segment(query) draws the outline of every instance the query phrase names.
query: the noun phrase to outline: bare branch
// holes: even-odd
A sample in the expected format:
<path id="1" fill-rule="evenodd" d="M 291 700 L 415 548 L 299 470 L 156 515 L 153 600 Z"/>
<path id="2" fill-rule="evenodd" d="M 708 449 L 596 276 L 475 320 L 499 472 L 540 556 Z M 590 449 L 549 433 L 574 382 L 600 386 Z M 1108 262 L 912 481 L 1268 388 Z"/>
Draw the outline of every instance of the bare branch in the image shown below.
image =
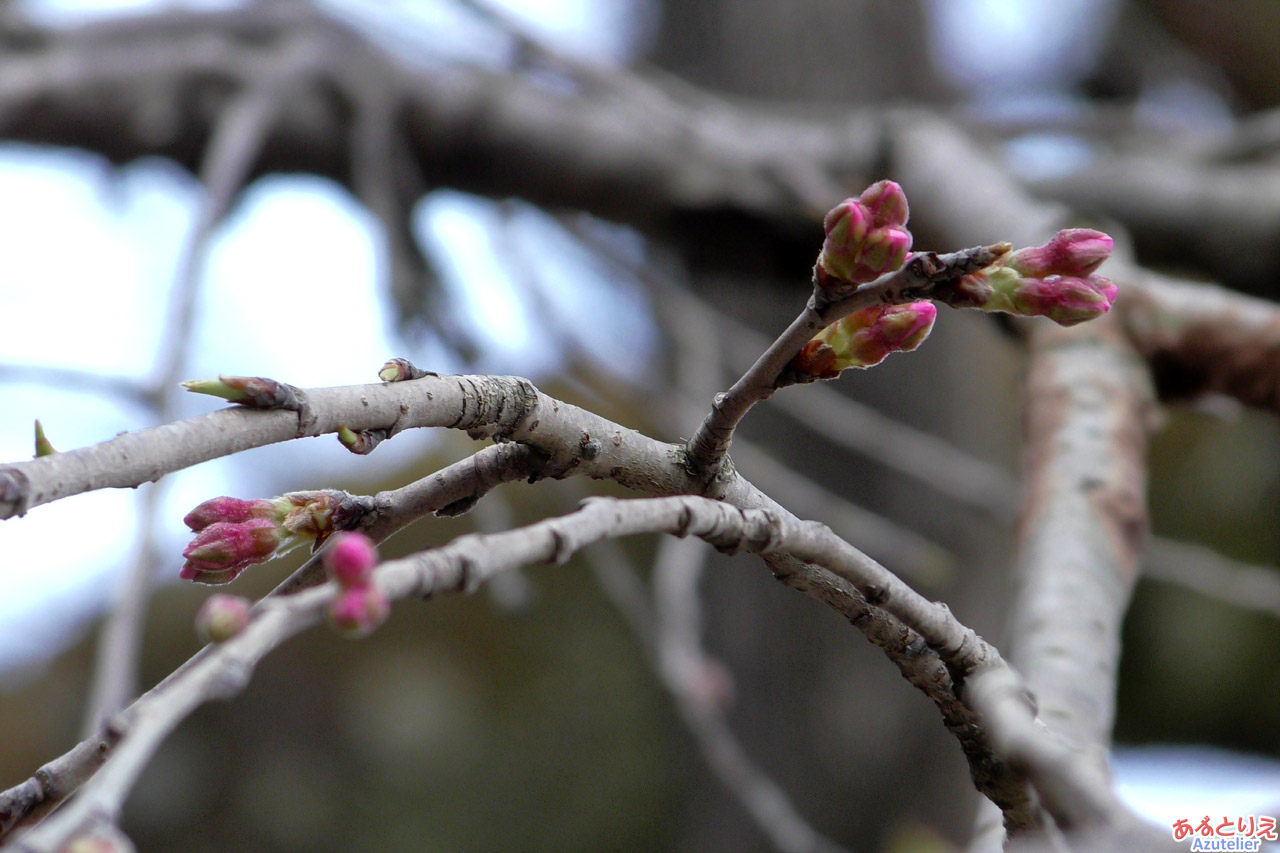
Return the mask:
<path id="1" fill-rule="evenodd" d="M 628 500 L 591 499 L 576 513 L 504 533 L 465 536 L 444 547 L 383 564 L 376 573 L 378 586 L 392 599 L 470 592 L 495 574 L 523 565 L 542 562 L 562 563 L 580 549 L 601 539 L 655 532 L 699 536 L 722 550 L 746 549 L 768 555 L 792 554 L 801 560 L 824 565 L 919 631 L 939 655 L 959 673 L 1007 671 L 997 652 L 953 618 L 945 607 L 927 601 L 820 525 L 783 516 L 768 510 L 745 510 L 697 497 Z M 331 583 L 290 596 L 265 598 L 242 634 L 217 647 L 210 647 L 115 718 L 112 726 L 118 744 L 98 773 L 84 785 L 78 797 L 51 818 L 19 839 L 15 849 L 32 853 L 53 853 L 73 834 L 95 821 L 113 820 L 141 770 L 169 732 L 205 700 L 233 696 L 245 686 L 256 662 L 283 640 L 318 622 L 337 591 Z M 1020 714 L 999 697 L 995 702 L 1002 714 Z M 1003 683 L 1018 685 L 1017 677 L 1008 671 Z M 1030 726 L 1030 710 L 1023 713 Z"/>
<path id="2" fill-rule="evenodd" d="M 1280 618 L 1280 570 L 1273 566 L 1253 565 L 1233 560 L 1205 546 L 1152 537 L 1147 545 L 1148 551 L 1143 568 L 1143 578 L 1187 588 L 1207 597 L 1245 610 L 1257 612 Z"/>
<path id="3" fill-rule="evenodd" d="M 1161 399 L 1183 400 L 1214 392 L 1229 395 L 1250 406 L 1280 413 L 1280 307 L 1273 302 L 1258 299 L 1207 284 L 1186 282 L 1148 272 L 1127 289 L 1126 297 L 1117 303 L 1131 341 L 1150 360 Z"/>
<path id="4" fill-rule="evenodd" d="M 482 450 L 431 475 L 399 489 L 380 493 L 371 499 L 374 509 L 362 518 L 360 529 L 376 542 L 382 542 L 415 521 L 432 513 L 458 515 L 498 484 L 537 475 L 546 457 L 524 445 L 500 444 Z M 36 822 L 60 804 L 95 772 L 121 739 L 118 725 L 109 720 L 101 731 L 78 744 L 75 748 L 40 768 L 30 779 L 0 794 L 0 840 L 16 828 Z M 267 597 L 290 595 L 324 582 L 321 554 L 315 554 Z M 209 654 L 207 649 L 198 653 L 157 685 L 150 693 L 179 678 Z M 132 706 L 126 713 L 134 714 Z"/>

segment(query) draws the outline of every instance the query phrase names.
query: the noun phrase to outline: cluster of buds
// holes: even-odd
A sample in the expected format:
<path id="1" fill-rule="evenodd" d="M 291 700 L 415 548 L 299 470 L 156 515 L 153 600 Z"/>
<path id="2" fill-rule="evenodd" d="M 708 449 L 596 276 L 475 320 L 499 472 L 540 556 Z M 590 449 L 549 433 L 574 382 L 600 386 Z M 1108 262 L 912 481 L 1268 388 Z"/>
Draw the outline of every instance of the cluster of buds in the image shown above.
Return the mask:
<path id="1" fill-rule="evenodd" d="M 248 623 L 251 613 L 251 603 L 245 597 L 220 594 L 214 594 L 207 599 L 198 611 L 195 620 L 197 633 L 207 643 L 223 643 L 239 634 Z"/>
<path id="2" fill-rule="evenodd" d="M 798 382 L 833 378 L 846 368 L 866 368 L 881 363 L 890 353 L 914 350 L 927 338 L 932 329 L 937 313 L 936 307 L 928 300 L 898 305 L 875 305 L 852 313 L 827 327 L 805 345 L 790 363 L 789 371 Z"/>
<path id="3" fill-rule="evenodd" d="M 824 221 L 826 236 L 815 270 L 817 285 L 824 290 L 839 290 L 845 287 L 873 281 L 883 275 L 901 268 L 912 246 L 912 235 L 905 227 L 909 212 L 906 197 L 901 187 L 896 182 L 884 180 L 871 185 L 859 197 L 846 199 L 828 213 Z"/>
<path id="4" fill-rule="evenodd" d="M 338 533 L 322 557 L 330 576 L 339 586 L 339 595 L 329 603 L 328 616 L 333 626 L 347 637 L 356 638 L 366 636 L 382 624 L 389 614 L 389 603 L 385 595 L 374 583 L 373 572 L 378 560 L 376 546 L 368 537 L 360 533 Z"/>
<path id="5" fill-rule="evenodd" d="M 985 311 L 1002 312 L 1027 316 L 1044 316 L 1064 326 L 1071 326 L 1097 317 L 1108 312 L 1117 295 L 1117 287 L 1109 280 L 1094 272 L 1108 258 L 1113 246 L 1112 237 L 1092 229 L 1060 230 L 1045 246 L 1020 249 L 1001 258 L 994 264 L 976 273 L 962 277 L 953 286 L 947 301 L 955 307 L 974 307 Z"/>
<path id="6" fill-rule="evenodd" d="M 360 502 L 345 492 L 326 490 L 288 493 L 273 499 L 242 500 L 230 497 L 217 497 L 204 502 L 187 514 L 183 521 L 196 535 L 183 552 L 186 562 L 179 575 L 184 579 L 212 585 L 229 583 L 250 566 L 278 557 L 304 543 L 318 544 L 335 531 L 351 527 L 365 512 Z"/>

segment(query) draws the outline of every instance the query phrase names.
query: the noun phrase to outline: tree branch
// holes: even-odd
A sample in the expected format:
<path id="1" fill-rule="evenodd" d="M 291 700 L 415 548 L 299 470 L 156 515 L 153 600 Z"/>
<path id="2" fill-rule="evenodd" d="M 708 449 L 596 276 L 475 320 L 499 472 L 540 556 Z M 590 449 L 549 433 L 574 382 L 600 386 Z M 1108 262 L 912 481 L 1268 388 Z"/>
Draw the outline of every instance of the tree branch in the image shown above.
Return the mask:
<path id="1" fill-rule="evenodd" d="M 636 500 L 591 499 L 576 513 L 503 533 L 464 536 L 444 547 L 383 564 L 376 573 L 377 584 L 390 599 L 471 592 L 496 573 L 538 562 L 563 563 L 579 549 L 602 539 L 656 532 L 697 536 L 728 552 L 744 549 L 775 557 L 786 554 L 802 561 L 824 565 L 889 611 L 906 620 L 952 668 L 961 673 L 1004 672 L 1008 669 L 996 651 L 957 621 L 944 606 L 928 602 L 821 525 L 802 521 L 767 510 L 746 510 L 702 498 L 678 497 Z M 15 849 L 31 853 L 53 853 L 80 829 L 101 820 L 113 821 L 137 776 L 168 733 L 205 700 L 234 696 L 245 686 L 256 662 L 285 639 L 318 622 L 338 589 L 331 583 L 292 595 L 263 599 L 243 633 L 218 646 L 212 646 L 113 720 L 116 748 L 76 798 L 60 812 L 19 839 Z M 1029 726 L 1032 714 L 997 697 L 994 701 L 1004 715 L 1024 716 Z M 1004 682 L 1017 685 L 1017 676 L 1009 671 Z"/>
<path id="2" fill-rule="evenodd" d="M 415 521 L 432 513 L 451 515 L 463 513 L 497 484 L 536 476 L 545 462 L 545 456 L 524 445 L 502 444 L 486 448 L 427 477 L 393 491 L 379 493 L 370 500 L 373 509 L 361 519 L 359 529 L 376 542 L 382 542 Z M 86 739 L 64 755 L 45 764 L 28 780 L 0 794 L 0 841 L 14 829 L 36 822 L 66 799 L 95 772 L 114 749 L 121 736 L 120 723 L 108 719 L 101 731 Z M 325 581 L 319 552 L 273 590 L 267 598 L 290 595 Z M 150 691 L 148 696 L 181 676 L 210 653 L 207 647 L 181 666 Z M 135 702 L 120 717 L 126 720 L 137 713 Z"/>

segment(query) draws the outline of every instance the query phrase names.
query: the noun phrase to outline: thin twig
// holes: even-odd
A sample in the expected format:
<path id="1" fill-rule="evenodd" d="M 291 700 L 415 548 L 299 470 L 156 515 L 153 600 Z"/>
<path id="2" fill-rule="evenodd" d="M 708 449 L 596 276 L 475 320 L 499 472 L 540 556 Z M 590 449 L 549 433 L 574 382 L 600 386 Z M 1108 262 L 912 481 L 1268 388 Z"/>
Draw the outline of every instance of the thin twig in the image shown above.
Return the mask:
<path id="1" fill-rule="evenodd" d="M 755 404 L 768 398 L 785 383 L 786 368 L 803 347 L 823 328 L 862 308 L 877 304 L 892 304 L 930 298 L 937 286 L 989 265 L 1010 249 L 1007 243 L 976 247 L 942 255 L 928 252 L 914 254 L 902 268 L 858 288 L 848 295 L 830 302 L 815 281 L 814 293 L 803 311 L 727 392 L 715 398 L 711 411 L 688 443 L 689 467 L 697 475 L 714 477 L 726 455 L 736 426 Z"/>
<path id="2" fill-rule="evenodd" d="M 1152 537 L 1147 546 L 1142 577 L 1163 583 L 1181 586 L 1205 596 L 1239 608 L 1280 618 L 1280 570 L 1273 566 L 1247 564 L 1227 557 L 1212 549 L 1199 545 Z"/>
<path id="3" fill-rule="evenodd" d="M 730 727 L 720 704 L 705 689 L 699 690 L 686 677 L 659 661 L 657 647 L 665 644 L 643 582 L 623 550 L 614 541 L 604 541 L 585 551 L 585 558 L 599 586 L 640 640 L 660 681 L 671 695 L 679 713 L 712 771 L 779 851 L 837 851 L 845 849 L 816 831 L 800 814 L 784 790 L 753 761 Z M 706 546 L 688 540 L 663 539 L 659 549 L 670 542 L 703 552 Z M 675 655 L 700 655 L 701 651 L 696 645 L 691 649 L 668 652 Z"/>

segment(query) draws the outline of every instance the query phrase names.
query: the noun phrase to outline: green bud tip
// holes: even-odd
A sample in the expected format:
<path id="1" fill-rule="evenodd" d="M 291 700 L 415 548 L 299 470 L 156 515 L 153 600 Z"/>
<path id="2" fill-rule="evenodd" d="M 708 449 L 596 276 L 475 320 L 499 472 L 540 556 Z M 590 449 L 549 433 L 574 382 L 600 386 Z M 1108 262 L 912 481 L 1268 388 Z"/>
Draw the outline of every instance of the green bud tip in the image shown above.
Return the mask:
<path id="1" fill-rule="evenodd" d="M 37 458 L 52 455 L 58 452 L 47 439 L 40 420 L 36 419 L 34 423 L 35 447 L 35 457 Z"/>
<path id="2" fill-rule="evenodd" d="M 245 400 L 248 396 L 243 389 L 233 387 L 225 382 L 221 377 L 217 379 L 188 380 L 181 383 L 184 388 L 193 393 L 215 396 L 233 402 L 239 402 Z"/>

